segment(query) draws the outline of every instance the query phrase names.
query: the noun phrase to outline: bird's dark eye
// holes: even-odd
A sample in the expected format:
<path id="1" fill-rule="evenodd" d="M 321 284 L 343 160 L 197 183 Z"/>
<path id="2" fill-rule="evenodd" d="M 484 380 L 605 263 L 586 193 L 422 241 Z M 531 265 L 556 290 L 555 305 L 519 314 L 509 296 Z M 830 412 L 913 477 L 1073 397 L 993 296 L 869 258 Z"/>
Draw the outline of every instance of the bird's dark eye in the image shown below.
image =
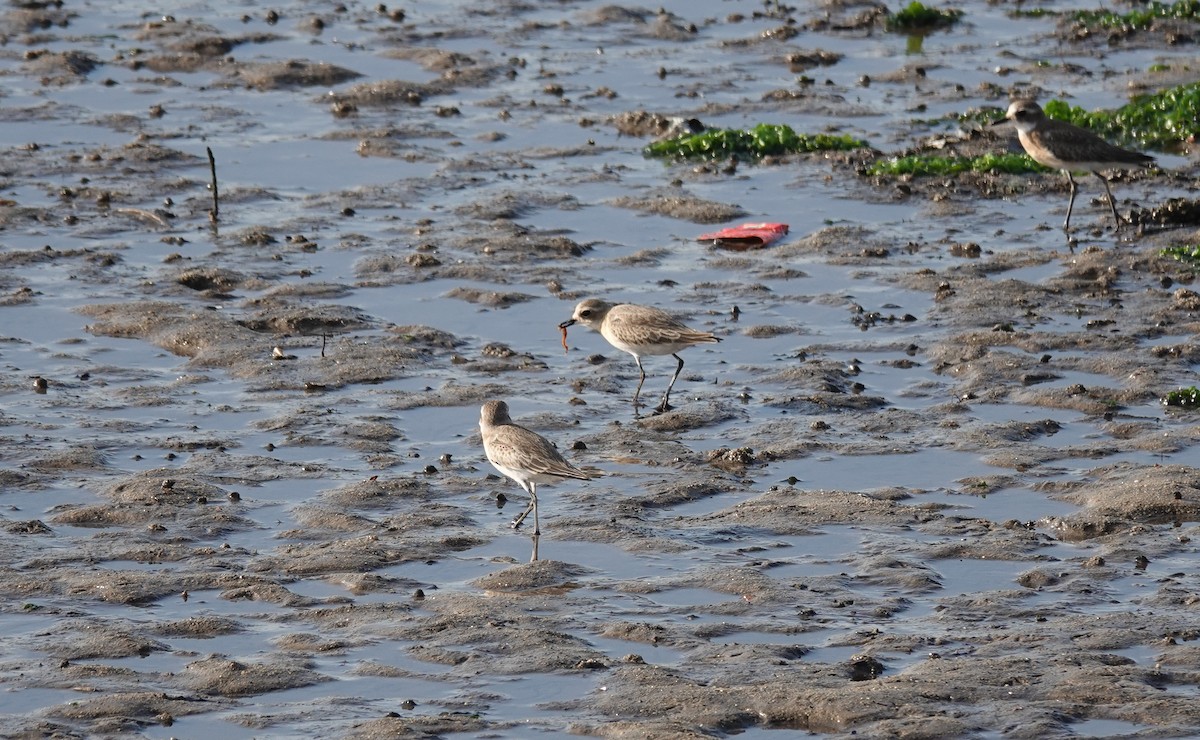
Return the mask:
<path id="1" fill-rule="evenodd" d="M 588 310 L 584 310 L 580 312 L 581 317 L 585 318 L 590 316 L 592 312 L 589 308 Z"/>

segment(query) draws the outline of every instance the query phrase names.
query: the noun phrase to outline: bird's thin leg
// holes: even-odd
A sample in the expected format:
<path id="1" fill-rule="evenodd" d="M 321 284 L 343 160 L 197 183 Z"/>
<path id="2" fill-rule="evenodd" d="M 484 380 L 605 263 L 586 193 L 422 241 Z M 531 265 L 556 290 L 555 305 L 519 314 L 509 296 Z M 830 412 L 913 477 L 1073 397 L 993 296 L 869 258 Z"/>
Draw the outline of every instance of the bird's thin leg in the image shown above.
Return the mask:
<path id="1" fill-rule="evenodd" d="M 531 505 L 535 521 L 535 526 L 533 534 L 535 537 L 540 536 L 540 526 L 538 518 L 538 502 L 536 494 L 536 484 L 531 481 L 530 485 Z"/>
<path id="2" fill-rule="evenodd" d="M 1073 209 L 1073 205 L 1075 201 L 1077 193 L 1077 184 L 1069 170 L 1066 173 L 1070 187 L 1070 195 L 1067 215 L 1063 225 L 1064 232 L 1069 232 L 1069 225 Z"/>
<path id="3" fill-rule="evenodd" d="M 531 492 L 531 499 L 525 510 L 515 518 L 511 523 L 511 528 L 515 529 L 519 528 L 525 519 L 531 512 L 535 510 L 536 499 Z M 531 482 L 531 489 L 533 485 Z"/>
<path id="4" fill-rule="evenodd" d="M 1122 220 L 1118 214 L 1108 180 L 1099 172 L 1095 172 L 1095 174 L 1104 184 L 1110 207 L 1115 223 L 1115 230 L 1119 232 L 1122 225 Z"/>
<path id="5" fill-rule="evenodd" d="M 640 374 L 640 379 L 635 392 L 634 402 L 635 416 L 640 405 L 639 400 L 642 387 L 646 378 L 646 374 L 643 367 L 639 356 L 635 354 L 635 358 Z"/>
<path id="6" fill-rule="evenodd" d="M 511 528 L 516 529 L 520 527 L 524 520 L 532 510 L 532 505 L 530 505 L 512 521 Z"/>
<path id="7" fill-rule="evenodd" d="M 669 395 L 673 387 L 674 382 L 676 381 L 684 365 L 684 360 L 676 354 L 671 355 L 678 361 L 677 367 L 660 404 L 657 408 L 657 411 L 662 412 L 668 411 L 672 408 L 669 403 Z"/>
<path id="8" fill-rule="evenodd" d="M 533 547 L 530 562 L 534 562 L 538 560 L 538 548 L 540 537 L 540 526 L 538 518 L 538 512 L 536 490 L 536 483 L 530 480 L 530 487 L 531 505 L 535 521 L 534 530 L 531 537 Z"/>

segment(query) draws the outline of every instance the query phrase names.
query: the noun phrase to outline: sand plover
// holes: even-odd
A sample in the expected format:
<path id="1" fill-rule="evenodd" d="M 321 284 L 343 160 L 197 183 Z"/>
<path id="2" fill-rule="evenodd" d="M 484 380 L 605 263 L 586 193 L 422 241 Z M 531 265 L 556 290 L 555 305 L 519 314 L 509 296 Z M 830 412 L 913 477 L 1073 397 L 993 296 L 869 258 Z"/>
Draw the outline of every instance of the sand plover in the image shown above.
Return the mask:
<path id="1" fill-rule="evenodd" d="M 612 304 L 596 299 L 586 299 L 576 306 L 571 319 L 559 325 L 563 329 L 576 323 L 580 323 L 598 332 L 614 347 L 634 356 L 640 373 L 640 378 L 634 397 L 635 412 L 639 405 L 640 391 L 647 376 L 640 360 L 643 355 L 672 355 L 679 363 L 660 403 L 655 410 L 660 413 L 670 410 L 669 394 L 684 365 L 684 360 L 676 353 L 695 344 L 719 342 L 723 340 L 710 333 L 693 330 L 674 317 L 660 309 L 632 304 Z"/>
<path id="2" fill-rule="evenodd" d="M 1063 230 L 1068 231 L 1078 186 L 1072 175 L 1072 171 L 1090 171 L 1103 182 L 1117 230 L 1121 229 L 1122 221 L 1118 214 L 1107 178 L 1101 173 L 1106 170 L 1123 169 L 1148 165 L 1154 162 L 1154 157 L 1121 148 L 1111 144 L 1090 131 L 1066 122 L 1046 117 L 1041 107 L 1032 99 L 1020 99 L 1011 103 L 1004 118 L 992 124 L 997 126 L 1012 120 L 1016 125 L 1019 141 L 1028 155 L 1042 165 L 1062 170 L 1067 176 L 1070 186 L 1070 198 Z"/>
<path id="3" fill-rule="evenodd" d="M 527 508 L 513 520 L 511 527 L 518 528 L 531 511 L 534 516 L 534 553 L 532 560 L 537 560 L 537 538 L 540 534 L 536 488 L 538 484 L 547 484 L 567 478 L 590 480 L 592 476 L 571 465 L 548 440 L 534 432 L 513 422 L 506 401 L 492 400 L 482 405 L 479 425 L 486 457 L 497 471 L 519 484 L 531 497 Z"/>

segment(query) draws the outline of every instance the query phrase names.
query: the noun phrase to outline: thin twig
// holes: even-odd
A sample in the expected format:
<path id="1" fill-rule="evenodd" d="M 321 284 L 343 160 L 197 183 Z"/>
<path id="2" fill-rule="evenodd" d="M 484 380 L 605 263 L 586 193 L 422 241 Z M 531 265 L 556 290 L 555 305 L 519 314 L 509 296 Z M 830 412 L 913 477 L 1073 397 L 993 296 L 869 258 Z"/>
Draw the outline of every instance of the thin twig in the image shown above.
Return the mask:
<path id="1" fill-rule="evenodd" d="M 215 158 L 210 146 L 206 148 L 207 154 L 210 166 L 211 176 L 211 185 L 213 206 L 209 213 L 210 221 L 214 223 L 219 222 L 219 200 Z"/>

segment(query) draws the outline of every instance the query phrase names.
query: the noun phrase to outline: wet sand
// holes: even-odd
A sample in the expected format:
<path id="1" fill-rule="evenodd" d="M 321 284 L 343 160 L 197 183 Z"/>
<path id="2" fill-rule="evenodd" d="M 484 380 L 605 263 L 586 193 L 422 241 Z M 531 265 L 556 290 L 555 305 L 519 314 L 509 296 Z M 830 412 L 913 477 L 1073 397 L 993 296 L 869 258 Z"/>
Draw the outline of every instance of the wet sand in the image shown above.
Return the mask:
<path id="1" fill-rule="evenodd" d="M 685 738 L 791 731 L 849 737 L 1188 737 L 1200 732 L 1197 415 L 1161 406 L 1164 393 L 1196 382 L 1200 303 L 1191 269 L 1158 253 L 1198 239 L 1195 225 L 1114 231 L 1098 182 L 1082 179 L 1072 243 L 1059 230 L 1068 190 L 1061 174 L 872 179 L 861 166 L 878 152 L 1010 150 L 1013 135 L 929 121 L 1024 94 L 1116 108 L 1127 91 L 1178 83 L 1195 56 L 1186 21 L 1101 40 L 1053 17 L 1009 17 L 1009 6 L 967 2 L 962 23 L 920 42 L 885 32 L 873 6 L 704 2 L 684 12 L 580 3 L 304 6 L 147 15 L 120 2 L 107 9 L 31 5 L 6 9 L 3 190 L 0 194 L 0 594 L 0 712 L 8 737 L 383 737 L 576 735 Z M 659 306 L 725 341 L 687 349 L 669 414 L 634 414 L 635 362 L 580 325 L 558 334 L 577 301 L 592 296 Z M 541 559 L 531 563 L 529 534 L 506 526 L 528 498 L 483 459 L 478 406 L 495 397 L 596 479 L 540 488 Z M 871 150 L 704 163 L 647 160 L 641 150 L 676 117 L 743 129 L 765 121 L 865 138 Z M 1118 176 L 1112 185 L 1123 215 L 1196 195 L 1196 155 L 1155 152 L 1166 169 Z M 694 240 L 718 223 L 788 222 L 790 235 L 763 250 L 727 251 Z M 661 396 L 676 361 L 649 357 L 643 399 Z M 217 162 L 220 216 L 213 221 L 208 148 Z"/>

